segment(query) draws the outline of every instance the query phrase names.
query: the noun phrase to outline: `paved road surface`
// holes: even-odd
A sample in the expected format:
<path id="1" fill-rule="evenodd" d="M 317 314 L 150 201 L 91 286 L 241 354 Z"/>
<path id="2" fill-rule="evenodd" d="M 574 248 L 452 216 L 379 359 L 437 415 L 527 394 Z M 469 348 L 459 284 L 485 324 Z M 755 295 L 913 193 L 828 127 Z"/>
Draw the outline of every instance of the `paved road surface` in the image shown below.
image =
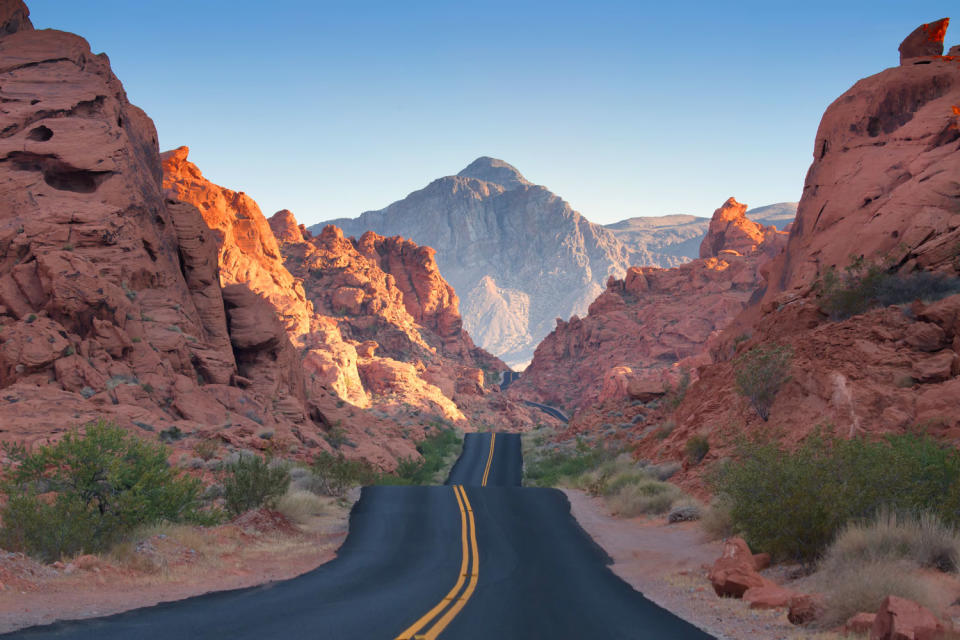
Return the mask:
<path id="1" fill-rule="evenodd" d="M 203 596 L 100 619 L 33 628 L 11 637 L 38 638 L 164 640 L 185 638 L 370 640 L 419 637 L 458 640 L 487 639 L 568 640 L 642 639 L 701 640 L 711 637 L 645 599 L 608 570 L 609 558 L 573 520 L 565 494 L 551 489 L 520 488 L 520 437 L 510 434 L 468 434 L 461 458 L 451 472 L 450 485 L 441 487 L 367 487 L 351 514 L 350 534 L 336 559 L 303 576 L 272 585 Z"/>

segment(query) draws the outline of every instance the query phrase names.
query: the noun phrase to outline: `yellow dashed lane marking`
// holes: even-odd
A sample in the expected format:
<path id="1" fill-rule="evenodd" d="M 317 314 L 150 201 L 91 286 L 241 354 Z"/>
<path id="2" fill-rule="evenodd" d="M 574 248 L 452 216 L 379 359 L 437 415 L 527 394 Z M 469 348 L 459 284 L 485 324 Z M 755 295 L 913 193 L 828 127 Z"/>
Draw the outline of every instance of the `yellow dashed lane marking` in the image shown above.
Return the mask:
<path id="1" fill-rule="evenodd" d="M 494 447 L 495 443 L 496 433 L 491 433 L 490 446 L 488 457 L 484 473 L 482 480 L 481 486 L 486 486 L 494 454 Z"/>

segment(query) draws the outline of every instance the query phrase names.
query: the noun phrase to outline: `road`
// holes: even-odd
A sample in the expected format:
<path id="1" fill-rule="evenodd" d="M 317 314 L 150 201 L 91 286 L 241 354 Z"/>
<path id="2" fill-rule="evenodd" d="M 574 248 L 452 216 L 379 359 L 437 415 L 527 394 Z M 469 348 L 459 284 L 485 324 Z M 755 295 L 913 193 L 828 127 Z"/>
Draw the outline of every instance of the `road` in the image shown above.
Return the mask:
<path id="1" fill-rule="evenodd" d="M 360 640 L 425 638 L 460 639 L 651 639 L 700 640 L 712 637 L 650 602 L 608 570 L 609 559 L 572 518 L 566 496 L 558 490 L 519 487 L 522 474 L 520 439 L 516 434 L 467 434 L 463 453 L 451 473 L 447 487 L 366 487 L 351 514 L 350 533 L 336 559 L 301 577 L 264 586 L 197 597 L 104 618 L 32 628 L 5 637 L 36 638 L 168 640 L 174 638 L 300 639 Z"/>
<path id="2" fill-rule="evenodd" d="M 564 422 L 569 422 L 569 417 L 564 414 L 557 409 L 548 405 L 543 404 L 527 400 L 523 400 L 523 403 L 529 406 L 537 408 L 554 417 Z"/>

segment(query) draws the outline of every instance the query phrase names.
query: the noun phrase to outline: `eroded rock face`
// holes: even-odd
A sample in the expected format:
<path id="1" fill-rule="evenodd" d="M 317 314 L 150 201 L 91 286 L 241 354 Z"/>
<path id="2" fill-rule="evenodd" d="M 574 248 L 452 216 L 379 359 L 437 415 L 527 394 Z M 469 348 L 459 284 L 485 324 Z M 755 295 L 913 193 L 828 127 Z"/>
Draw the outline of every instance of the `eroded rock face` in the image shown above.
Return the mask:
<path id="1" fill-rule="evenodd" d="M 782 246 L 785 234 L 772 227 L 762 227 L 743 217 L 746 207 L 731 199 L 716 212 L 700 251 L 704 258 L 670 269 L 631 267 L 623 280 L 610 279 L 605 292 L 592 303 L 586 316 L 565 321 L 558 319 L 556 329 L 541 342 L 530 365 L 509 393 L 569 408 L 581 408 L 596 402 L 649 401 L 666 393 L 680 378 L 678 363 L 689 369 L 709 362 L 708 345 L 747 304 L 762 279 L 759 271 L 771 253 Z"/>
<path id="2" fill-rule="evenodd" d="M 189 149 L 185 146 L 162 154 L 164 187 L 168 198 L 191 204 L 200 210 L 207 225 L 216 236 L 219 247 L 220 280 L 223 286 L 242 283 L 271 302 L 283 316 L 286 327 L 292 338 L 309 332 L 312 311 L 306 300 L 303 289 L 284 266 L 277 239 L 255 201 L 245 194 L 222 187 L 205 179 L 197 166 L 187 160 Z"/>
<path id="3" fill-rule="evenodd" d="M 934 22 L 921 25 L 907 36 L 899 46 L 900 60 L 901 64 L 909 64 L 912 58 L 942 55 L 944 50 L 944 40 L 949 22 L 949 18 L 944 18 Z"/>
<path id="4" fill-rule="evenodd" d="M 175 427 L 185 434 L 222 428 L 224 437 L 240 442 L 268 429 L 280 440 L 291 436 L 292 421 L 275 411 L 269 395 L 232 386 L 239 375 L 219 281 L 216 241 L 195 207 L 167 201 L 162 192 L 160 161 L 153 124 L 142 111 L 129 103 L 105 56 L 92 55 L 84 39 L 64 32 L 31 30 L 23 4 L 6 2 L 0 8 L 5 34 L 0 40 L 0 93 L 5 107 L 0 116 L 0 372 L 2 438 L 32 442 L 46 440 L 92 419 L 107 418 L 146 435 Z M 305 410 L 301 404 L 298 417 L 306 429 Z M 244 415 L 256 408 L 259 423 Z"/>
<path id="5" fill-rule="evenodd" d="M 436 261 L 445 278 L 464 299 L 467 330 L 484 348 L 514 365 L 528 362 L 538 341 L 552 329 L 555 318 L 583 314 L 611 275 L 622 278 L 628 265 L 628 251 L 611 232 L 586 220 L 567 203 L 543 187 L 530 184 L 515 168 L 500 160 L 483 157 L 475 161 L 457 175 L 444 177 L 382 210 L 363 213 L 359 218 L 330 220 L 348 236 L 359 237 L 368 230 L 387 237 L 399 235 L 436 249 Z M 322 224 L 311 229 L 320 234 Z"/>
<path id="6" fill-rule="evenodd" d="M 931 57 L 923 64 L 894 67 L 860 81 L 829 106 L 818 129 L 812 162 L 786 252 L 772 264 L 765 301 L 770 307 L 809 292 L 811 285 L 831 267 L 842 271 L 856 255 L 871 263 L 886 262 L 905 270 L 920 269 L 957 273 L 960 268 L 956 250 L 960 243 L 960 211 L 955 190 L 960 178 L 960 59 Z M 938 24 L 936 31 L 946 26 L 942 21 L 921 27 L 915 34 Z M 917 51 L 907 46 L 910 36 L 900 50 Z"/>
<path id="7" fill-rule="evenodd" d="M 785 243 L 785 233 L 781 233 L 774 227 L 764 227 L 746 217 L 747 205 L 738 202 L 732 197 L 713 213 L 707 234 L 700 246 L 700 258 L 716 257 L 723 251 L 732 251 L 742 255 L 749 255 L 764 251 L 771 255 L 778 253 Z"/>

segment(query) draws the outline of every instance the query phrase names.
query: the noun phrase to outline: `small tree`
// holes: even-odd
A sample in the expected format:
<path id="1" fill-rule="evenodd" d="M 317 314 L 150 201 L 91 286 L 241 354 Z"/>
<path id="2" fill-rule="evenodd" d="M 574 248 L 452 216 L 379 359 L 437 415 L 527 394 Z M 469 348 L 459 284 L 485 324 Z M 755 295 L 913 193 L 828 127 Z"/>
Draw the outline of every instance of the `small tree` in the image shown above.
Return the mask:
<path id="1" fill-rule="evenodd" d="M 751 405 L 764 421 L 768 420 L 771 406 L 779 390 L 790 378 L 788 374 L 793 353 L 789 346 L 776 344 L 758 345 L 738 357 L 734 363 L 736 390 L 748 399 Z"/>
<path id="2" fill-rule="evenodd" d="M 277 501 L 285 494 L 290 483 L 289 470 L 282 466 L 271 466 L 265 459 L 255 455 L 242 456 L 235 462 L 225 466 L 223 478 L 225 506 L 228 512 L 235 516 L 250 510 L 264 506 L 275 508 Z"/>
<path id="3" fill-rule="evenodd" d="M 38 447 L 32 454 L 22 446 L 5 446 L 8 456 L 17 464 L 2 487 L 9 500 L 0 512 L 4 526 L 0 531 L 0 547 L 21 550 L 44 560 L 53 560 L 63 555 L 102 551 L 136 526 L 161 521 L 202 521 L 204 516 L 199 512 L 201 484 L 198 480 L 177 474 L 168 464 L 169 449 L 160 444 L 141 441 L 116 425 L 102 421 L 87 426 L 85 434 L 76 431 L 66 434 L 58 444 Z"/>

